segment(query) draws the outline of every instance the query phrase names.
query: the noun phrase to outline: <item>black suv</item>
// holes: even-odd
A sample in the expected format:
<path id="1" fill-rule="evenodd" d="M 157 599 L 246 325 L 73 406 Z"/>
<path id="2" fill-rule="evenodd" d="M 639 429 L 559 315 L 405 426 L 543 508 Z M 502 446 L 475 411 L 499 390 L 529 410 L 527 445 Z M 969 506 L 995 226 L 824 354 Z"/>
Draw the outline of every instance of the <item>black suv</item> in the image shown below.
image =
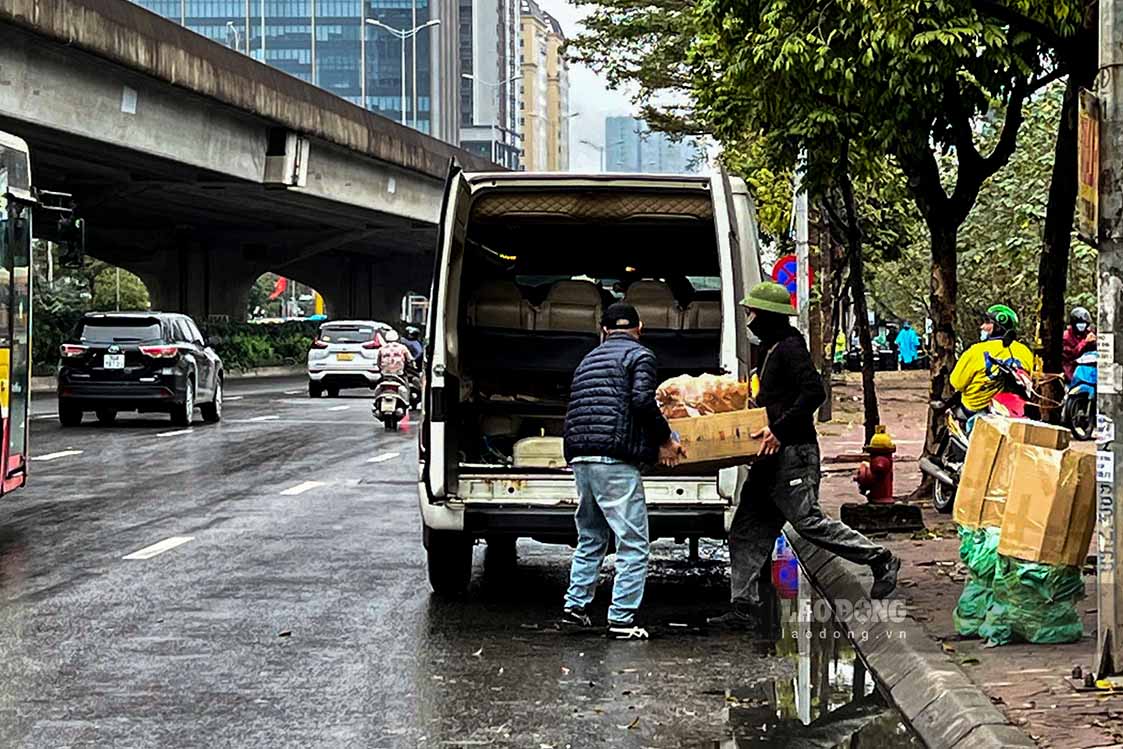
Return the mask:
<path id="1" fill-rule="evenodd" d="M 200 408 L 204 421 L 212 423 L 221 419 L 223 370 L 221 359 L 206 343 L 195 323 L 186 315 L 152 312 L 86 313 L 60 349 L 61 359 L 58 377 L 58 413 L 61 424 L 66 427 L 80 425 L 85 411 L 94 410 L 100 423 L 113 423 L 118 411 L 169 412 L 174 423 L 184 426 L 190 425 L 196 405 Z"/>

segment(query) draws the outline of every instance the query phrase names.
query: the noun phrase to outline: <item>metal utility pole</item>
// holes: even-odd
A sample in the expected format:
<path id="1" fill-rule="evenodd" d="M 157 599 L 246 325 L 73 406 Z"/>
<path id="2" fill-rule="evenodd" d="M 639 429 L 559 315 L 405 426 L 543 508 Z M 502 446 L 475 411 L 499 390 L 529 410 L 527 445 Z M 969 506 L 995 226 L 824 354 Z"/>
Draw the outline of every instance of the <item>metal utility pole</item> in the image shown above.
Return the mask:
<path id="1" fill-rule="evenodd" d="M 317 32 L 316 21 L 317 13 L 316 0 L 311 0 L 310 5 L 310 76 L 312 85 L 318 85 L 317 56 L 317 52 L 316 48 L 317 42 Z"/>
<path id="2" fill-rule="evenodd" d="M 806 338 L 809 334 L 810 329 L 809 314 L 809 253 L 808 198 L 806 190 L 802 187 L 802 171 L 798 168 L 795 175 L 794 194 L 794 209 L 793 214 L 797 264 L 797 299 L 798 329 Z"/>
<path id="3" fill-rule="evenodd" d="M 417 47 L 418 39 L 416 34 L 414 34 L 411 45 L 412 59 L 412 73 L 411 77 L 412 83 L 412 102 L 411 106 L 412 114 L 412 127 L 417 130 L 418 124 L 418 101 L 417 78 L 418 65 L 417 64 Z M 417 29 L 417 0 L 412 0 L 412 10 L 411 27 Z"/>
<path id="4" fill-rule="evenodd" d="M 116 311 L 120 311 L 121 308 L 120 303 L 120 269 L 118 266 L 115 270 L 115 277 L 116 291 L 115 295 L 116 299 Z"/>
<path id="5" fill-rule="evenodd" d="M 421 31 L 427 28 L 441 24 L 441 19 L 433 19 L 419 26 L 415 26 L 411 29 L 405 30 L 390 26 L 377 19 L 365 19 L 365 23 L 383 29 L 400 40 L 401 56 L 400 69 L 401 73 L 400 106 L 400 122 L 403 126 L 407 126 L 406 109 L 406 42 L 410 37 L 414 37 Z M 364 102 L 365 100 L 365 85 L 364 87 Z M 365 40 L 365 26 L 363 36 Z"/>
<path id="6" fill-rule="evenodd" d="M 1123 531 L 1123 497 L 1116 479 L 1123 453 L 1123 443 L 1116 440 L 1116 434 L 1123 429 L 1123 398 L 1120 394 L 1121 368 L 1116 362 L 1116 342 L 1123 329 L 1123 0 L 1099 0 L 1099 120 L 1098 269 L 1098 388 L 1097 403 L 1099 418 L 1097 464 L 1098 560 L 1097 579 L 1098 603 L 1097 676 L 1103 678 L 1123 673 L 1123 593 L 1116 575 L 1120 536 Z"/>
<path id="7" fill-rule="evenodd" d="M 598 152 L 600 166 L 600 170 L 602 173 L 606 171 L 606 152 L 607 146 L 599 145 L 586 139 L 581 139 L 579 143 L 589 146 Z"/>
<path id="8" fill-rule="evenodd" d="M 366 39 L 367 35 L 366 28 L 369 21 L 365 16 L 366 4 L 366 0 L 360 0 L 361 17 L 360 28 L 360 91 L 361 107 L 367 110 L 366 87 Z"/>

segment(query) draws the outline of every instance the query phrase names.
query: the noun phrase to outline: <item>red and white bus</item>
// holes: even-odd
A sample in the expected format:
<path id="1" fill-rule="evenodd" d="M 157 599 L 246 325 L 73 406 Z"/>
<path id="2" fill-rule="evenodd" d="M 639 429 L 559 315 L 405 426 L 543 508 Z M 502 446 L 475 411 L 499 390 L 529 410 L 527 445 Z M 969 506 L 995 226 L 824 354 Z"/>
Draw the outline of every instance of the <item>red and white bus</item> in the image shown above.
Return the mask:
<path id="1" fill-rule="evenodd" d="M 0 465 L 3 469 L 0 495 L 25 485 L 27 474 L 29 397 L 30 393 L 31 323 L 32 211 L 37 202 L 31 181 L 28 145 L 18 138 L 0 131 L 0 420 L 3 436 L 0 452 Z"/>

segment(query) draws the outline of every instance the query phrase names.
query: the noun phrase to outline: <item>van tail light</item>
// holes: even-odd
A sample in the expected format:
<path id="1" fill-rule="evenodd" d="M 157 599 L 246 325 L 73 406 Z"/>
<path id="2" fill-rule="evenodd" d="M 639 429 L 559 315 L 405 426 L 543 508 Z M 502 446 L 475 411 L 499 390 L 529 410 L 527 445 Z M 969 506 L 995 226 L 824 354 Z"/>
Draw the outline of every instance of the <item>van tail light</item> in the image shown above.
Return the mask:
<path id="1" fill-rule="evenodd" d="M 380 340 L 376 338 L 370 341 L 363 343 L 362 346 L 363 349 L 372 350 L 378 349 L 382 346 Z"/>
<path id="2" fill-rule="evenodd" d="M 152 358 L 173 358 L 179 354 L 177 346 L 141 346 L 139 350 L 143 354 Z"/>
<path id="3" fill-rule="evenodd" d="M 328 349 L 328 343 L 324 342 L 319 339 L 314 339 L 311 345 L 311 348 L 316 349 Z"/>
<path id="4" fill-rule="evenodd" d="M 75 358 L 84 355 L 88 350 L 87 346 L 71 344 L 62 344 L 60 347 L 60 353 L 63 358 Z"/>

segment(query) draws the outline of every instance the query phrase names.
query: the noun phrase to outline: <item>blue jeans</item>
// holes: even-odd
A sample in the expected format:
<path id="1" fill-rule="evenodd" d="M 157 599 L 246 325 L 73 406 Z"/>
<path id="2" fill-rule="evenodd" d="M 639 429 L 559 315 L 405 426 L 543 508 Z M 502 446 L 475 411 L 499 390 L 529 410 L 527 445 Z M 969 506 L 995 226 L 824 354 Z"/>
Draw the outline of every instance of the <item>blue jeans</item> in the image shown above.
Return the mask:
<path id="1" fill-rule="evenodd" d="M 610 534 L 616 538 L 616 574 L 611 605 L 608 614 L 609 621 L 616 623 L 631 623 L 643 597 L 649 552 L 648 520 L 641 474 L 637 467 L 621 463 L 575 463 L 573 467 L 580 502 L 575 517 L 578 534 L 578 544 L 573 556 L 569 587 L 564 601 L 567 608 L 583 608 L 590 604 L 594 597 L 600 566 L 607 552 Z"/>

